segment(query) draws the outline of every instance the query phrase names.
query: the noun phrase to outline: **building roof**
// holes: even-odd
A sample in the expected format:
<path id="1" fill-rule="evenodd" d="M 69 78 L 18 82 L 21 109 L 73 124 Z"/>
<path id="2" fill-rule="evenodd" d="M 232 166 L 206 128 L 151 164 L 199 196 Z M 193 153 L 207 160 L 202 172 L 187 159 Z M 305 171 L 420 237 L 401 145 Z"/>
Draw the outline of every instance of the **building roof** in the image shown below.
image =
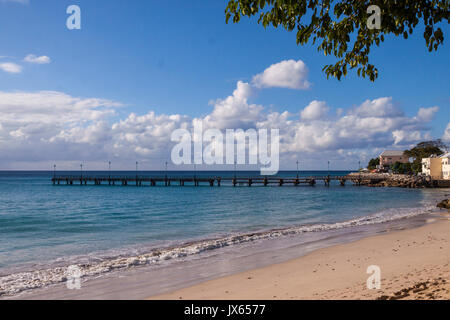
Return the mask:
<path id="1" fill-rule="evenodd" d="M 380 156 L 402 156 L 404 155 L 404 151 L 392 150 L 387 150 L 383 152 Z"/>
<path id="2" fill-rule="evenodd" d="M 440 156 L 440 158 L 450 158 L 450 152 L 448 152 Z"/>

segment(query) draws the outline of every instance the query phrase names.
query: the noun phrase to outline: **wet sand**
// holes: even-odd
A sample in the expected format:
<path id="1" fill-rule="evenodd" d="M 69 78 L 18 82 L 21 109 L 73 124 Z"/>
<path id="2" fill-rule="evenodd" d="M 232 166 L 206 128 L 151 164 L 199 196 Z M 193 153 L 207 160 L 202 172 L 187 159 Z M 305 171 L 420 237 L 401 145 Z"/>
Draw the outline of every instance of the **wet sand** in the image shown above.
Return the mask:
<path id="1" fill-rule="evenodd" d="M 150 297 L 150 299 L 191 299 L 195 300 L 214 299 L 411 299 L 450 299 L 450 215 L 445 213 L 439 218 L 420 228 L 389 232 L 384 234 L 373 236 L 354 242 L 320 249 L 300 258 L 208 281 L 166 294 Z M 371 275 L 366 272 L 369 266 L 378 266 L 381 271 L 381 289 L 368 289 L 367 280 Z"/>

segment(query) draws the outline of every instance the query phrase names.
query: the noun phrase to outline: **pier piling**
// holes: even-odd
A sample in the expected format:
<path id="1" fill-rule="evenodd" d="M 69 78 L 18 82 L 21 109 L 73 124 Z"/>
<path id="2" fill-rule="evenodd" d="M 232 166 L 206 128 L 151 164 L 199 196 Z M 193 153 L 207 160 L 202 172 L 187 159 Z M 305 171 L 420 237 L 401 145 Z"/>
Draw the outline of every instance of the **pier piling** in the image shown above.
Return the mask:
<path id="1" fill-rule="evenodd" d="M 68 176 L 56 176 L 51 179 L 53 185 L 58 185 L 62 184 L 71 185 L 82 185 L 87 186 L 92 185 L 99 186 L 103 183 L 108 186 L 113 186 L 119 184 L 122 186 L 127 186 L 130 184 L 140 187 L 145 186 L 154 187 L 159 185 L 169 187 L 173 185 L 182 186 L 193 186 L 198 187 L 202 184 L 212 187 L 220 187 L 225 185 L 254 187 L 252 186 L 277 186 L 281 187 L 286 186 L 293 186 L 297 187 L 303 185 L 315 186 L 319 182 L 323 182 L 325 186 L 330 187 L 332 181 L 337 181 L 343 187 L 349 179 L 356 185 L 362 185 L 363 178 L 353 178 L 349 176 L 326 176 L 296 177 L 275 177 L 271 176 L 257 177 L 192 177 L 123 177 L 93 177 L 85 174 L 81 177 L 77 176 L 72 177 Z"/>

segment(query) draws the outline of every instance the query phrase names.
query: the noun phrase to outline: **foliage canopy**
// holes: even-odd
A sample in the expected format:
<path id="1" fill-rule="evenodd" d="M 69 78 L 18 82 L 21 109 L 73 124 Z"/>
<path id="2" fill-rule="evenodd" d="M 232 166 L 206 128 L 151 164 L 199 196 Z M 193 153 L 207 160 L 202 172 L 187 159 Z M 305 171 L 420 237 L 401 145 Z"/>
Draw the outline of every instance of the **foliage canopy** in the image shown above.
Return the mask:
<path id="1" fill-rule="evenodd" d="M 296 40 L 298 44 L 303 45 L 311 41 L 314 46 L 317 42 L 317 51 L 323 51 L 325 55 L 333 55 L 339 60 L 333 65 L 325 65 L 323 71 L 329 76 L 335 77 L 340 80 L 342 76 L 346 76 L 348 69 L 357 68 L 358 76 L 367 77 L 373 82 L 378 76 L 378 70 L 373 64 L 369 63 L 369 54 L 373 45 L 379 46 L 385 39 L 386 35 L 402 36 L 406 39 L 421 22 L 425 26 L 424 36 L 426 45 L 429 51 L 437 50 L 444 40 L 444 33 L 438 24 L 449 20 L 449 0 L 230 0 L 225 10 L 227 24 L 231 17 L 234 23 L 238 23 L 244 16 L 249 17 L 258 16 L 258 22 L 265 28 L 270 25 L 276 27 L 280 26 L 289 31 L 297 30 Z M 381 10 L 381 29 L 369 29 L 367 22 L 372 13 L 367 8 L 372 5 L 377 5 Z"/>
<path id="2" fill-rule="evenodd" d="M 415 173 L 422 172 L 422 159 L 431 157 L 433 155 L 439 156 L 443 154 L 447 147 L 442 141 L 441 139 L 436 139 L 438 140 L 428 141 L 422 142 L 418 144 L 410 150 L 407 150 L 403 153 L 410 158 L 413 158 L 412 168 Z"/>
<path id="3" fill-rule="evenodd" d="M 368 166 L 368 170 L 372 170 L 376 169 L 377 166 L 380 165 L 380 158 L 378 157 L 379 158 L 374 158 L 369 161 Z"/>

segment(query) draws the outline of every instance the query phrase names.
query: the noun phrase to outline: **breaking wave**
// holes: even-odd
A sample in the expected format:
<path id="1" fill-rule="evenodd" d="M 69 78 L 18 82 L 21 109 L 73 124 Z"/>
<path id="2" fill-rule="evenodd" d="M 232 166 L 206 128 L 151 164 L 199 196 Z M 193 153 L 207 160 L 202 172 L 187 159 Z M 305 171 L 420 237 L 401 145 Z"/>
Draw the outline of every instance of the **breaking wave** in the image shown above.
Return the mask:
<path id="1" fill-rule="evenodd" d="M 128 256 L 118 256 L 87 263 L 77 264 L 83 280 L 104 275 L 113 271 L 126 270 L 134 267 L 156 265 L 166 261 L 192 256 L 208 251 L 235 245 L 285 236 L 298 235 L 309 232 L 319 232 L 368 225 L 390 222 L 396 220 L 409 218 L 433 211 L 433 206 L 429 205 L 424 207 L 413 209 L 409 208 L 399 209 L 394 209 L 342 222 L 305 225 L 244 234 L 237 234 L 219 238 L 193 241 L 170 247 L 155 249 L 145 253 Z M 68 266 L 60 266 L 40 270 L 21 272 L 0 276 L 0 296 L 11 296 L 29 290 L 65 282 L 68 278 Z"/>

